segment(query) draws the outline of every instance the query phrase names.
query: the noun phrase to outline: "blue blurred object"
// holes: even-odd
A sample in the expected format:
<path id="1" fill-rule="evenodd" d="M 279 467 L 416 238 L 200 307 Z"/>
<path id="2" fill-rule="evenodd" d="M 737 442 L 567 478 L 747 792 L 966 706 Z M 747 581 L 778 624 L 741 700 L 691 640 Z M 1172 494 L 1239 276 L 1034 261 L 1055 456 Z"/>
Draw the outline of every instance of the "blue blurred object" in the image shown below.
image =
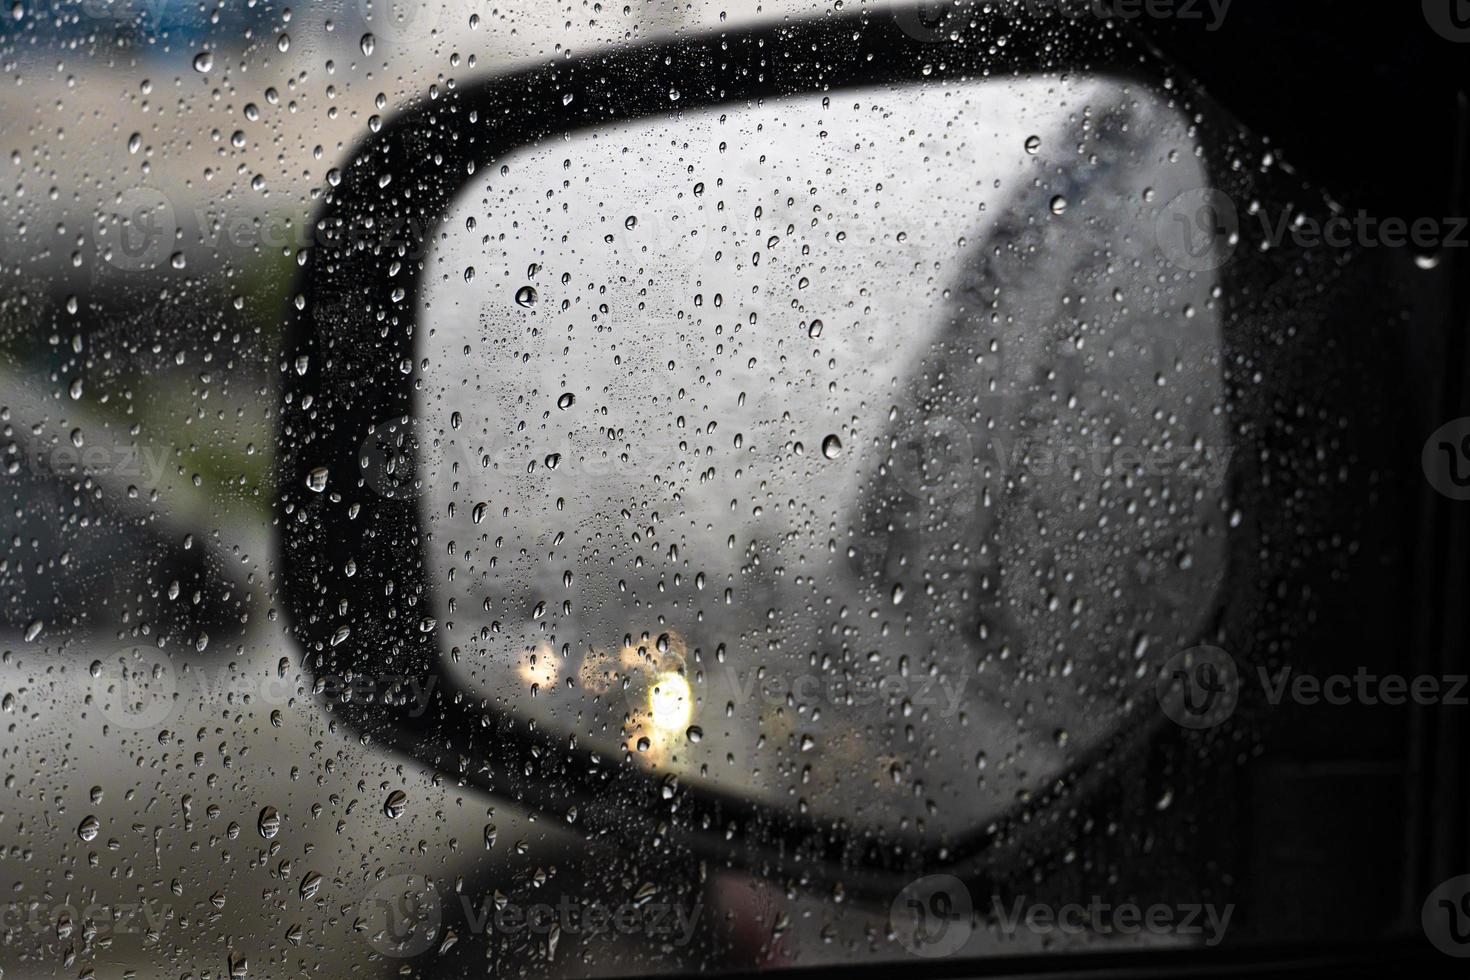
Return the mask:
<path id="1" fill-rule="evenodd" d="M 273 19 L 274 5 L 253 0 L 240 4 L 209 4 L 185 0 L 38 0 L 13 7 L 9 17 L 0 18 L 0 38 L 18 54 L 27 48 L 45 49 L 88 43 L 109 47 L 135 48 L 165 52 L 190 49 L 213 37 L 239 39 L 249 30 L 266 26 Z"/>

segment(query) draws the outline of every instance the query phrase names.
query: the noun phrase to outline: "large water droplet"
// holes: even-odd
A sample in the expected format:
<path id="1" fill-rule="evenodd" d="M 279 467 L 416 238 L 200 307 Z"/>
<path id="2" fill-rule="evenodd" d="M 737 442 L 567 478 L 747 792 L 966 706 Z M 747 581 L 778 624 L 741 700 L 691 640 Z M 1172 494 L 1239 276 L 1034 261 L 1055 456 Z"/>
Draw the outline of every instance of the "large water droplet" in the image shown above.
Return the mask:
<path id="1" fill-rule="evenodd" d="M 90 815 L 82 820 L 77 830 L 78 837 L 85 842 L 89 842 L 95 840 L 99 834 L 101 825 L 97 817 Z"/>
<path id="2" fill-rule="evenodd" d="M 384 804 L 384 813 L 391 819 L 397 819 L 407 810 L 407 794 L 401 790 L 395 790 L 389 794 Z"/>

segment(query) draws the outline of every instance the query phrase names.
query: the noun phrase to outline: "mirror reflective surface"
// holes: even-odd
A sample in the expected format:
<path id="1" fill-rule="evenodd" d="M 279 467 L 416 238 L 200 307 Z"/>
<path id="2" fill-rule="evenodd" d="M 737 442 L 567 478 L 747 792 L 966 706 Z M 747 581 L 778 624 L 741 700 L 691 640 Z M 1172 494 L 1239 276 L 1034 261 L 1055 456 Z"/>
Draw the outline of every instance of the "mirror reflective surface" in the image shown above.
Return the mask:
<path id="1" fill-rule="evenodd" d="M 896 833 L 946 836 L 982 826 L 1129 730 L 1164 661 L 1199 642 L 1224 575 L 1228 466 L 1216 277 L 1209 269 L 1179 269 L 1159 254 L 1162 205 L 1208 185 L 1185 116 L 1126 80 L 1068 75 L 880 88 L 711 108 L 594 128 L 516 151 L 468 181 L 429 256 L 419 303 L 418 487 L 394 482 L 392 461 L 362 456 L 367 479 L 384 494 L 419 494 L 436 618 L 461 678 L 506 712 L 645 770 Z"/>

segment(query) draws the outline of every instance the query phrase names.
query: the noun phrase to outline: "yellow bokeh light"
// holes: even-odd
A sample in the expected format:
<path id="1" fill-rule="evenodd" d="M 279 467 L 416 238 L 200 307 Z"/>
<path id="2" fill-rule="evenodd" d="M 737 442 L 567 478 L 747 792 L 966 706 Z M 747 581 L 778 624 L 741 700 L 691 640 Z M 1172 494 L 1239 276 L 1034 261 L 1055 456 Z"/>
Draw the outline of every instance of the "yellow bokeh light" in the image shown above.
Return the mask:
<path id="1" fill-rule="evenodd" d="M 683 732 L 688 726 L 692 713 L 692 692 L 686 679 L 680 673 L 669 671 L 659 675 L 650 689 L 648 697 L 648 708 L 651 725 L 661 733 L 671 735 Z"/>
<path id="2" fill-rule="evenodd" d="M 561 657 L 547 645 L 542 644 L 525 660 L 521 661 L 517 666 L 517 673 L 524 683 L 542 689 L 551 689 L 555 685 L 561 665 Z"/>

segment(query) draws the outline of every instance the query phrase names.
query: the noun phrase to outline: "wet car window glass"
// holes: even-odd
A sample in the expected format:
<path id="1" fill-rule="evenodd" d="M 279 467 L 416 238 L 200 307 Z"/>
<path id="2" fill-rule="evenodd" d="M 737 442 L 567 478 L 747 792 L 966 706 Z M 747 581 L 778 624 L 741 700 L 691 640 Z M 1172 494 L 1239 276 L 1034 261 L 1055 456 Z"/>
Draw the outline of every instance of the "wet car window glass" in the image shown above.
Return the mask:
<path id="1" fill-rule="evenodd" d="M 1469 883 L 1443 844 L 1463 837 L 1448 680 L 1439 699 L 1335 697 L 1337 678 L 1441 675 L 1460 634 L 1434 597 L 1457 594 L 1443 507 L 1467 496 L 1457 451 L 1470 424 L 1442 410 L 1457 355 L 1451 250 L 1310 237 L 1359 207 L 1259 127 L 1240 91 L 1200 83 L 1210 59 L 1138 18 L 1046 3 L 575 2 L 336 0 L 310 5 L 22 0 L 0 10 L 0 508 L 0 977 L 586 977 L 865 967 L 938 975 L 1247 964 L 1263 950 L 1352 964 L 1359 945 L 1412 940 L 1455 952 Z M 1226 10 L 1204 3 L 1195 36 L 1213 44 Z M 1460 28 L 1416 15 L 1414 30 L 1442 40 Z"/>

